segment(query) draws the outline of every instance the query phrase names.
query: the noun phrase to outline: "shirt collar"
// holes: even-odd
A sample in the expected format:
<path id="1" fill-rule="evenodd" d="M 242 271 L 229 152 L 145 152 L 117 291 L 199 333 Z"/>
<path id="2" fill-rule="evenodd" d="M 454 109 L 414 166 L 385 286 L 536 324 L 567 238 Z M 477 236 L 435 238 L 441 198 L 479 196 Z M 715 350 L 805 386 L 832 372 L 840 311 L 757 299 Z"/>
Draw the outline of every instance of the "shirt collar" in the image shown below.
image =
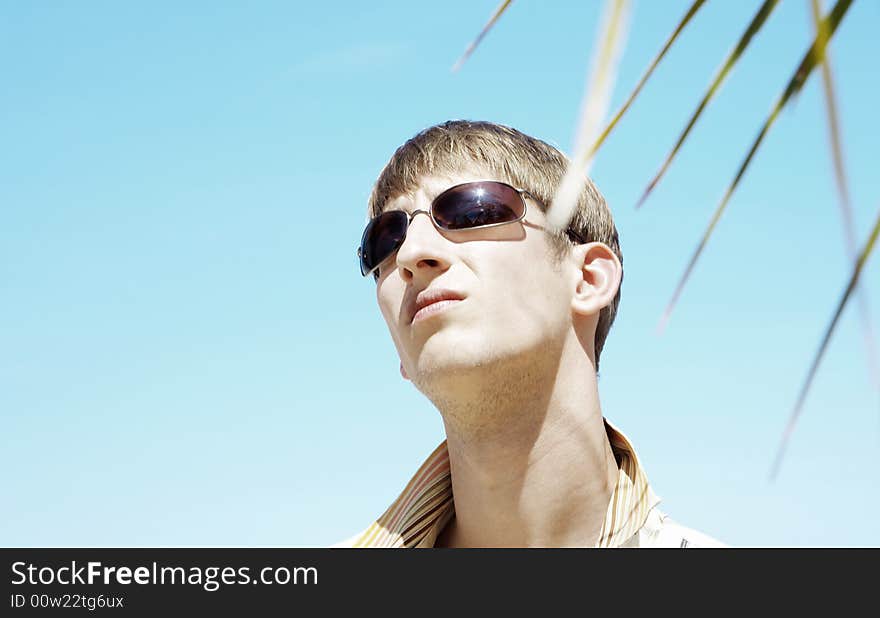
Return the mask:
<path id="1" fill-rule="evenodd" d="M 353 547 L 433 547 L 437 537 L 454 514 L 454 508 L 448 451 L 444 440 L 425 461 L 396 500 L 370 527 L 354 539 Z M 610 500 L 603 525 L 595 547 L 621 547 L 633 538 L 644 525 L 649 513 L 661 500 L 652 491 L 632 445 L 622 432 L 603 419 L 607 437 L 618 464 L 618 479 Z"/>

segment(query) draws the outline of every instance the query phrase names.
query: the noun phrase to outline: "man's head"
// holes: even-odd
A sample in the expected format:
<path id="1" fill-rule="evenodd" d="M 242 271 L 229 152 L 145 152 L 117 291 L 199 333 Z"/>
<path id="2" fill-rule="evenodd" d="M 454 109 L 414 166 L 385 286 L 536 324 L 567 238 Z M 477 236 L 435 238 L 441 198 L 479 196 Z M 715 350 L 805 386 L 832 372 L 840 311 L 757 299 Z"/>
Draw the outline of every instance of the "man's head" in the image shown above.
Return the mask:
<path id="1" fill-rule="evenodd" d="M 548 233 L 544 213 L 565 173 L 569 161 L 558 149 L 509 127 L 486 122 L 452 121 L 423 130 L 398 149 L 379 176 L 369 201 L 370 218 L 388 210 L 429 211 L 434 198 L 454 185 L 477 180 L 499 180 L 525 192 L 526 215 L 521 222 L 481 229 L 449 231 L 436 229 L 429 216 L 414 216 L 401 247 L 380 265 L 377 275 L 377 299 L 401 358 L 401 371 L 418 385 L 434 372 L 466 371 L 514 356 L 546 349 L 548 342 L 562 342 L 575 323 L 582 329 L 589 323 L 595 368 L 619 303 L 622 261 L 618 237 L 610 212 L 596 187 L 587 179 L 568 232 Z M 411 323 L 413 310 L 431 291 L 445 289 L 462 300 L 431 306 L 437 313 L 424 313 Z M 578 244 L 570 239 L 577 236 L 586 242 Z"/>

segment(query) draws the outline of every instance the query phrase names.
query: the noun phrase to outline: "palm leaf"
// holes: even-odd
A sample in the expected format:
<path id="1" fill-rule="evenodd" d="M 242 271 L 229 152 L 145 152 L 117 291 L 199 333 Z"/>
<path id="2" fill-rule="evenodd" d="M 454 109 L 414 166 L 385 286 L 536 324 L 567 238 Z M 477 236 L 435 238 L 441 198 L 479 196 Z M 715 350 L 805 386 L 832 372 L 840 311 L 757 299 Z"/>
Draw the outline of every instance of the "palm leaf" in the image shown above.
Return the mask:
<path id="1" fill-rule="evenodd" d="M 629 108 L 653 72 L 684 28 L 707 0 L 695 0 L 668 39 L 660 51 L 650 64 L 632 92 L 599 136 L 591 148 L 588 156 L 593 157 L 624 114 Z"/>
<path id="2" fill-rule="evenodd" d="M 629 0 L 606 0 L 604 14 L 596 41 L 585 95 L 576 136 L 574 153 L 547 212 L 547 229 L 559 231 L 568 227 L 580 194 L 583 189 L 592 159 L 591 148 L 605 115 L 616 75 L 620 49 L 625 35 L 630 5 Z"/>
<path id="3" fill-rule="evenodd" d="M 647 186 L 637 204 L 636 208 L 640 207 L 665 173 L 698 119 L 710 101 L 714 96 L 733 67 L 742 55 L 754 36 L 762 27 L 780 0 L 765 0 L 732 51 L 728 55 L 719 71 L 680 135 L 675 145 L 656 174 Z"/>
<path id="4" fill-rule="evenodd" d="M 831 12 L 823 20 L 823 28 L 827 28 L 827 37 L 817 37 L 803 58 L 784 91 L 775 103 L 771 112 L 757 136 L 731 184 L 727 189 L 711 220 L 696 250 L 692 256 L 684 273 L 678 284 L 671 300 L 666 309 L 658 327 L 659 332 L 663 331 L 680 294 L 716 225 L 757 150 L 781 111 L 794 94 L 800 91 L 809 76 L 824 54 L 825 45 L 834 34 L 840 22 L 851 4 L 853 0 L 838 0 Z"/>
<path id="5" fill-rule="evenodd" d="M 831 146 L 831 151 L 841 216 L 843 223 L 848 254 L 854 259 L 856 250 L 855 230 L 841 143 L 842 143 L 832 70 L 826 49 L 821 65 L 821 70 Z M 876 389 L 880 387 L 880 366 L 874 341 L 868 294 L 865 285 L 858 285 L 857 294 L 862 330 L 868 358 L 869 373 Z M 818 37 L 826 41 L 828 37 L 821 18 L 821 9 L 819 0 L 811 0 L 811 11 Z"/>
<path id="6" fill-rule="evenodd" d="M 494 25 L 501 15 L 508 7 L 513 0 L 502 0 L 501 4 L 498 6 L 475 40 L 470 43 L 461 57 L 452 68 L 452 72 L 457 72 L 474 51 L 488 32 Z"/>
<path id="7" fill-rule="evenodd" d="M 821 66 L 823 81 L 823 89 L 825 97 L 836 183 L 847 226 L 848 238 L 851 242 L 850 247 L 854 252 L 855 241 L 853 237 L 852 217 L 850 205 L 850 200 L 841 145 L 841 132 L 839 126 L 837 106 L 833 79 L 830 64 L 826 50 L 822 57 Z M 828 36 L 827 30 L 821 18 L 821 11 L 819 0 L 811 0 L 812 15 L 818 38 L 823 40 L 822 49 L 826 47 Z"/>
<path id="8" fill-rule="evenodd" d="M 779 449 L 770 474 L 771 481 L 776 477 L 786 448 L 802 409 L 805 398 L 815 376 L 817 369 L 849 298 L 856 287 L 859 277 L 880 233 L 880 212 L 879 210 L 872 231 L 867 242 L 859 255 L 847 287 L 838 304 L 830 324 L 826 330 L 802 388 L 795 406 L 784 431 Z"/>

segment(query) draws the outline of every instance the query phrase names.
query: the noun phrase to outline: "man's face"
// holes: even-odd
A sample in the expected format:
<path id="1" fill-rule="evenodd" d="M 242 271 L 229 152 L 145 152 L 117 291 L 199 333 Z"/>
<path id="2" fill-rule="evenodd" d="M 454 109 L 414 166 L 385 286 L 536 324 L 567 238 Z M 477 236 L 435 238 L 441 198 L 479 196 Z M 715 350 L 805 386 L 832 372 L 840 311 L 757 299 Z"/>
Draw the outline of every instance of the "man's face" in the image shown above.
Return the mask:
<path id="1" fill-rule="evenodd" d="M 484 229 L 449 231 L 438 230 L 427 215 L 419 214 L 412 220 L 402 247 L 381 265 L 377 288 L 377 300 L 399 354 L 403 372 L 419 388 L 430 385 L 433 380 L 501 364 L 506 359 L 539 350 L 551 340 L 560 341 L 571 326 L 571 295 L 574 288 L 576 271 L 559 265 L 552 258 L 544 214 L 533 200 L 527 198 L 527 209 L 524 221 Z M 497 179 L 482 172 L 448 177 L 424 176 L 415 193 L 396 197 L 386 204 L 385 210 L 429 210 L 432 199 L 449 187 L 474 180 Z M 418 300 L 433 300 L 428 296 L 443 289 L 450 298 L 433 303 L 416 312 Z"/>

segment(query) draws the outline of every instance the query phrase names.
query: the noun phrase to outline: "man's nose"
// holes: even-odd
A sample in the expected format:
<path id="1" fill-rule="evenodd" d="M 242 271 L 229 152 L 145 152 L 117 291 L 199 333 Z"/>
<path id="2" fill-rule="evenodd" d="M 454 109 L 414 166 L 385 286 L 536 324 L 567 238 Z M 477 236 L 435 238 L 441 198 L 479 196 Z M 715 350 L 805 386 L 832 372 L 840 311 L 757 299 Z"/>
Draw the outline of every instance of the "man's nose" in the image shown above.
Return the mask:
<path id="1" fill-rule="evenodd" d="M 413 212 L 404 242 L 398 250 L 396 261 L 402 277 L 407 281 L 420 276 L 433 276 L 448 269 L 451 262 L 451 256 L 449 252 L 450 241 L 442 235 L 434 225 L 429 213 L 423 210 Z"/>

